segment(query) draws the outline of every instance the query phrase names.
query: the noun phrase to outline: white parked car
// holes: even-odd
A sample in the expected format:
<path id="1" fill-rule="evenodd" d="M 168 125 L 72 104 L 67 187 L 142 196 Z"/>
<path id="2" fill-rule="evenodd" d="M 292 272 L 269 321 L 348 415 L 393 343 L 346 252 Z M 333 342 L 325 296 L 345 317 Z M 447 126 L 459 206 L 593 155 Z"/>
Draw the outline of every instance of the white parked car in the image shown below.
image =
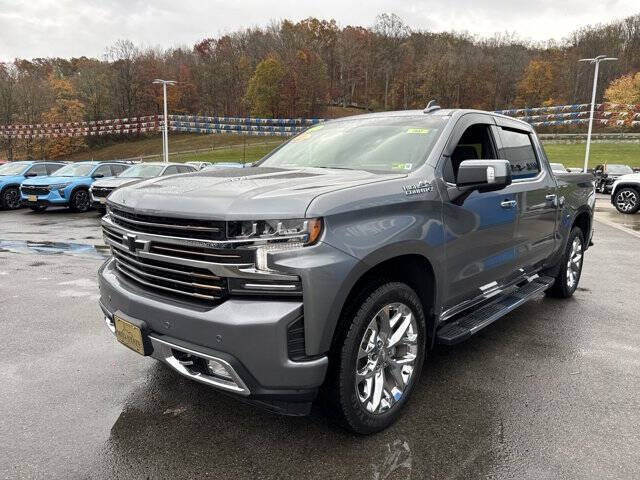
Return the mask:
<path id="1" fill-rule="evenodd" d="M 640 208 L 640 173 L 635 173 L 633 174 L 623 175 L 615 180 L 612 187 L 611 202 L 621 214 L 635 214 Z"/>

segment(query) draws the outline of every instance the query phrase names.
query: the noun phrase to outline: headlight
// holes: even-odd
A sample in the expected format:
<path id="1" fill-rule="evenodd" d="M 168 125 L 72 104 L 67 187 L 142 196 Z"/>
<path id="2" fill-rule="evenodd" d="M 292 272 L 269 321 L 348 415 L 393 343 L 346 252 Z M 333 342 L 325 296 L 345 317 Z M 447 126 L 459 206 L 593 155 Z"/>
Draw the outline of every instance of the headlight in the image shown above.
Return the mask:
<path id="1" fill-rule="evenodd" d="M 290 241 L 300 243 L 304 246 L 314 244 L 319 237 L 322 229 L 322 219 L 318 218 L 312 219 L 263 220 L 253 221 L 243 221 L 229 222 L 227 235 L 229 239 L 253 241 L 262 240 L 277 242 Z"/>
<path id="2" fill-rule="evenodd" d="M 323 223 L 321 218 L 308 219 L 268 220 L 228 222 L 228 238 L 250 242 L 260 242 L 265 244 L 256 247 L 256 268 L 260 270 L 270 270 L 268 263 L 268 254 L 301 248 L 312 245 L 317 242 L 322 231 Z"/>
<path id="3" fill-rule="evenodd" d="M 49 191 L 65 189 L 67 187 L 71 184 L 69 181 L 68 183 L 54 184 L 49 186 Z"/>

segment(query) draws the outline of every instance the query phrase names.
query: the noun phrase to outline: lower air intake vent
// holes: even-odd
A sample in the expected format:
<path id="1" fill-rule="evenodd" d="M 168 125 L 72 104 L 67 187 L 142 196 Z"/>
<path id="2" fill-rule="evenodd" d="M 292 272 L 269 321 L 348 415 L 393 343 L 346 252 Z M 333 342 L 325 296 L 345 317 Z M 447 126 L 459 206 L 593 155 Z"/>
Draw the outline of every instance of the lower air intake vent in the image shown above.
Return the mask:
<path id="1" fill-rule="evenodd" d="M 302 360 L 306 357 L 305 350 L 304 325 L 304 320 L 302 316 L 289 325 L 287 331 L 288 358 L 293 361 L 298 361 Z"/>

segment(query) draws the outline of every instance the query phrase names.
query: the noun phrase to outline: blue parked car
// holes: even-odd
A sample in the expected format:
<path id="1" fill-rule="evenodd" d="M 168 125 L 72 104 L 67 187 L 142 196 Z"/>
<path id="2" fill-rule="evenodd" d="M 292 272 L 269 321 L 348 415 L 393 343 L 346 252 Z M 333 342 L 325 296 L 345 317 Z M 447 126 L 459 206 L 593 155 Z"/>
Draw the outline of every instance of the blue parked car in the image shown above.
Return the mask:
<path id="1" fill-rule="evenodd" d="M 22 203 L 35 211 L 43 211 L 50 206 L 64 206 L 78 212 L 85 212 L 91 208 L 91 201 L 89 193 L 89 188 L 96 179 L 117 176 L 130 166 L 124 163 L 110 162 L 80 162 L 67 165 L 56 171 L 55 175 L 25 180 L 20 187 Z"/>
<path id="2" fill-rule="evenodd" d="M 50 175 L 66 164 L 60 162 L 26 161 L 15 161 L 0 166 L 0 209 L 16 209 L 20 207 L 20 193 L 19 188 L 21 184 L 25 179 L 33 177 L 42 177 Z"/>

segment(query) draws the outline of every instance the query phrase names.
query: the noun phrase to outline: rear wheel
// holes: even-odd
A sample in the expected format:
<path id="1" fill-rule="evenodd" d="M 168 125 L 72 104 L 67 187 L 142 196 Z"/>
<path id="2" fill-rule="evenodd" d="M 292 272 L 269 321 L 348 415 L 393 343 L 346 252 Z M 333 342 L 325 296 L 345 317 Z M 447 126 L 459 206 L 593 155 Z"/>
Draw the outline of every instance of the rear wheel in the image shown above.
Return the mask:
<path id="1" fill-rule="evenodd" d="M 344 331 L 335 352 L 328 385 L 332 407 L 343 426 L 356 433 L 365 434 L 381 431 L 395 422 L 399 417 L 420 375 L 425 355 L 425 319 L 421 303 L 416 293 L 408 285 L 397 282 L 390 282 L 371 290 L 348 310 L 356 314 L 352 319 L 344 318 L 351 323 Z"/>
<path id="2" fill-rule="evenodd" d="M 2 193 L 0 200 L 0 206 L 4 209 L 13 210 L 19 208 L 21 203 L 19 191 L 17 187 L 7 187 Z"/>
<path id="3" fill-rule="evenodd" d="M 617 191 L 615 195 L 614 204 L 616 208 L 620 213 L 627 214 L 635 214 L 640 208 L 640 193 L 635 189 L 631 187 L 626 187 Z"/>
<path id="4" fill-rule="evenodd" d="M 73 193 L 70 202 L 70 206 L 73 211 L 78 212 L 85 212 L 89 210 L 91 205 L 90 201 L 89 192 L 84 189 L 79 189 Z"/>
<path id="5" fill-rule="evenodd" d="M 547 292 L 551 295 L 560 298 L 567 298 L 573 295 L 578 285 L 581 275 L 584 252 L 584 237 L 581 229 L 575 226 L 571 231 L 564 254 L 561 260 L 560 268 L 553 285 Z"/>

